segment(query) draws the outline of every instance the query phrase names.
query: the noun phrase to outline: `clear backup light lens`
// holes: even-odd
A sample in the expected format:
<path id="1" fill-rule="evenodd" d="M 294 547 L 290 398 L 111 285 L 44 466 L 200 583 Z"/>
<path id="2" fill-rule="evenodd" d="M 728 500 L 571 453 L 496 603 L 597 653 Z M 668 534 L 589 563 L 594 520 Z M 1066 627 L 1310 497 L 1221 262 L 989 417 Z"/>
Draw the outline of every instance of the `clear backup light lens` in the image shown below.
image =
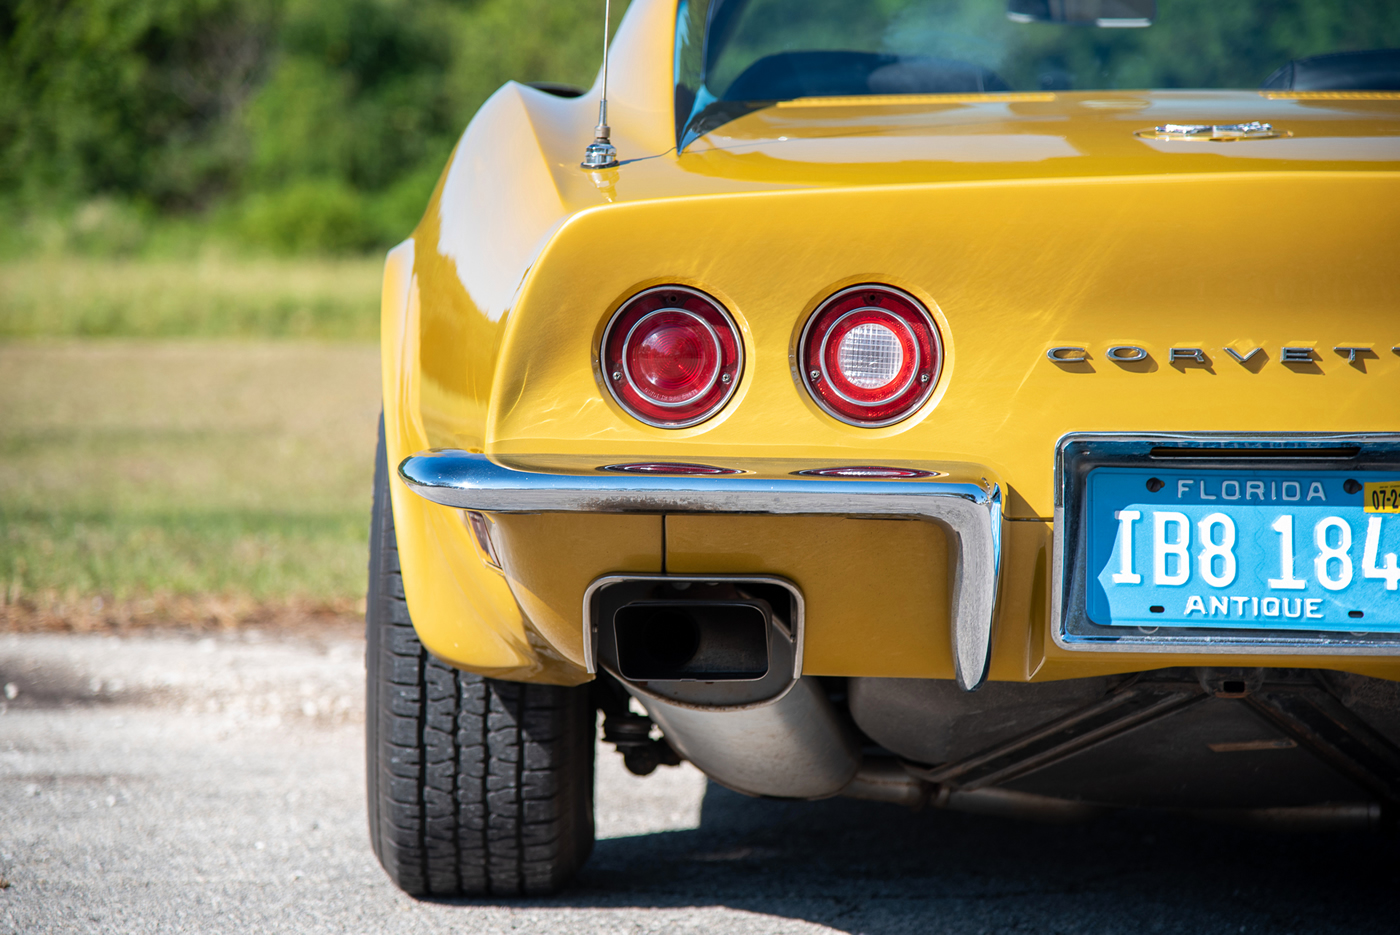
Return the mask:
<path id="1" fill-rule="evenodd" d="M 840 374 L 857 388 L 868 390 L 880 389 L 894 381 L 905 368 L 911 355 L 907 353 L 906 342 L 893 330 L 881 322 L 867 321 L 856 325 L 843 334 L 837 344 L 837 363 Z"/>
<path id="2" fill-rule="evenodd" d="M 716 301 L 697 290 L 676 286 L 663 286 L 642 292 L 625 303 L 608 324 L 603 337 L 601 358 L 608 389 L 619 404 L 641 421 L 657 427 L 682 428 L 697 424 L 713 416 L 732 395 L 742 374 L 742 343 L 734 322 Z"/>
<path id="3" fill-rule="evenodd" d="M 913 297 L 887 286 L 863 285 L 841 291 L 824 302 L 808 320 L 799 343 L 799 361 L 804 384 L 815 401 L 827 412 L 846 423 L 871 427 L 892 424 L 910 416 L 926 400 L 937 383 L 941 366 L 941 337 L 929 313 Z"/>

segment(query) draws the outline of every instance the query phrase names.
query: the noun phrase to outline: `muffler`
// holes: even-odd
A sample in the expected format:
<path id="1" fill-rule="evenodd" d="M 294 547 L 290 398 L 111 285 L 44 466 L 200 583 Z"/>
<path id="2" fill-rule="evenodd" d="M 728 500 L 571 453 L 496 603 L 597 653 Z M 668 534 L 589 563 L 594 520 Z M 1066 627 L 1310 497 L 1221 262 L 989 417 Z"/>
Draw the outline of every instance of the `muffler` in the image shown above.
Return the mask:
<path id="1" fill-rule="evenodd" d="M 675 749 L 721 785 L 751 795 L 804 799 L 826 798 L 840 793 L 854 778 L 860 765 L 860 749 L 839 719 L 819 684 L 811 678 L 795 680 L 790 690 L 774 702 L 737 709 L 706 709 L 672 704 L 634 692 Z"/>
<path id="2" fill-rule="evenodd" d="M 720 784 L 751 795 L 807 799 L 835 796 L 852 781 L 860 764 L 860 749 L 852 731 L 841 721 L 818 681 L 800 678 L 803 630 L 802 595 L 793 583 L 772 576 L 649 576 L 608 576 L 591 585 L 584 601 L 590 666 L 601 668 L 617 678 L 647 711 L 673 748 Z"/>

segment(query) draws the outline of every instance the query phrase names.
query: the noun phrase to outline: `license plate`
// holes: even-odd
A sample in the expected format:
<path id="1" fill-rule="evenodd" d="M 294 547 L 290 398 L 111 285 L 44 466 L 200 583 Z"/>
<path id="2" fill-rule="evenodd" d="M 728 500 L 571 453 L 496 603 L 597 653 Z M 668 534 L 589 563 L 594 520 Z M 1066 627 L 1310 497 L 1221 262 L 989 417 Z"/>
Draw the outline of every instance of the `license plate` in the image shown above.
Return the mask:
<path id="1" fill-rule="evenodd" d="M 1086 477 L 1088 589 L 1086 608 L 1089 620 L 1103 626 L 1334 631 L 1356 633 L 1400 633 L 1400 518 L 1385 491 L 1400 491 L 1400 474 L 1367 473 L 1362 484 L 1353 473 L 1320 471 L 1210 470 L 1098 467 Z"/>

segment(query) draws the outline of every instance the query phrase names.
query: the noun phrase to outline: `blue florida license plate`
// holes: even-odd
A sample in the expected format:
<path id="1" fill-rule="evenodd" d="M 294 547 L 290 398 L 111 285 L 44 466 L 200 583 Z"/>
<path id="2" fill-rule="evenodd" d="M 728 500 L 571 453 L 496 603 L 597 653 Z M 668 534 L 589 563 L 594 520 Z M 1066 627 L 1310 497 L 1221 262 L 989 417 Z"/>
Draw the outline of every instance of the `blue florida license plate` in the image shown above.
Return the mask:
<path id="1" fill-rule="evenodd" d="M 1106 626 L 1234 628 L 1400 633 L 1400 514 L 1387 509 L 1383 498 L 1366 494 L 1393 487 L 1400 473 L 1242 470 L 1174 470 L 1099 467 L 1087 476 L 1088 618 Z"/>

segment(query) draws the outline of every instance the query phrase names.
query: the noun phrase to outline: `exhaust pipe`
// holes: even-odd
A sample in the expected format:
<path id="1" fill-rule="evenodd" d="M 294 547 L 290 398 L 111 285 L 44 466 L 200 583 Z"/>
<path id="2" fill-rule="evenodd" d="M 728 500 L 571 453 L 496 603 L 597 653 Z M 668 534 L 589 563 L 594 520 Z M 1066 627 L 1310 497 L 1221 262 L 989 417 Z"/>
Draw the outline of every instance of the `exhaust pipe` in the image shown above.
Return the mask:
<path id="1" fill-rule="evenodd" d="M 945 810 L 1047 823 L 1072 823 L 1092 818 L 1106 811 L 1103 807 L 1068 800 L 997 788 L 963 790 L 922 780 L 908 771 L 899 760 L 891 757 L 867 758 L 852 781 L 840 794 L 844 797 L 903 805 L 917 810 L 929 805 Z"/>
<path id="2" fill-rule="evenodd" d="M 690 680 L 719 681 L 742 681 L 763 679 L 769 668 L 769 623 L 763 606 L 756 602 L 720 601 L 645 601 L 628 604 L 619 609 L 614 619 L 618 671 L 626 681 L 638 682 Z"/>
<path id="3" fill-rule="evenodd" d="M 797 679 L 782 697 L 770 703 L 738 709 L 706 709 L 672 704 L 633 691 L 676 750 L 721 785 L 749 795 L 802 799 L 826 798 L 840 793 L 854 778 L 860 765 L 860 750 L 850 731 L 841 723 L 821 687 L 812 679 Z"/>
<path id="4" fill-rule="evenodd" d="M 851 782 L 860 765 L 860 748 L 852 730 L 841 720 L 817 681 L 800 679 L 803 629 L 801 592 L 791 582 L 771 576 L 607 576 L 590 586 L 585 599 L 589 661 L 616 677 L 643 706 L 674 749 L 720 784 L 745 794 L 810 800 L 836 795 Z"/>
<path id="5" fill-rule="evenodd" d="M 852 781 L 840 792 L 843 797 L 901 805 L 917 810 L 922 809 L 929 801 L 935 786 L 910 775 L 896 759 L 887 757 L 865 759 Z"/>
<path id="6" fill-rule="evenodd" d="M 1376 803 L 1344 803 L 1323 805 L 1249 809 L 1201 809 L 1181 810 L 1183 814 L 1202 820 L 1291 832 L 1346 831 L 1375 829 L 1381 826 L 1384 816 L 1382 807 Z"/>

